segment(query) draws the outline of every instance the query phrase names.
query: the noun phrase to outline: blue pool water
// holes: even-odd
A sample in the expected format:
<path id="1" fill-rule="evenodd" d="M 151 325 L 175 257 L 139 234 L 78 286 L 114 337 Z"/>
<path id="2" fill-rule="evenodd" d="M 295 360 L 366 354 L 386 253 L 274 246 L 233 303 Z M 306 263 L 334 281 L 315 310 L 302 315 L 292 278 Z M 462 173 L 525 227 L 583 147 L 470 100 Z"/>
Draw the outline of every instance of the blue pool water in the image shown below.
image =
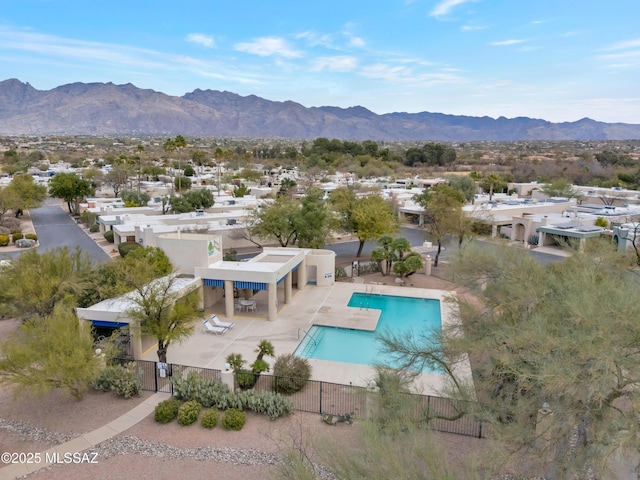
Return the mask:
<path id="1" fill-rule="evenodd" d="M 392 359 L 384 358 L 379 352 L 381 346 L 375 335 L 387 331 L 397 334 L 411 330 L 417 334 L 429 331 L 440 332 L 441 328 L 440 300 L 354 293 L 348 303 L 349 307 L 382 310 L 375 332 L 323 326 L 313 326 L 293 354 L 306 358 L 367 365 L 371 365 L 393 363 Z"/>

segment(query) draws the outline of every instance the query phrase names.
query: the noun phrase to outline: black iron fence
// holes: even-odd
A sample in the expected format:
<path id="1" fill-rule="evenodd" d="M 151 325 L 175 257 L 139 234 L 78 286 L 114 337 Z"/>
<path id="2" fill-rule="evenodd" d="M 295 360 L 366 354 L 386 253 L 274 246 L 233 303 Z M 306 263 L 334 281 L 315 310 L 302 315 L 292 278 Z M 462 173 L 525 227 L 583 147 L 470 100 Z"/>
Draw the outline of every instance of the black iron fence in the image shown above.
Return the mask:
<path id="1" fill-rule="evenodd" d="M 356 418 L 367 418 L 367 408 L 371 408 L 376 396 L 364 387 L 309 380 L 301 391 L 288 395 L 293 401 L 295 410 L 313 413 L 324 413 L 340 415 L 350 413 Z M 447 398 L 424 395 L 407 394 L 414 403 L 412 407 L 413 415 L 417 420 L 426 422 L 437 431 L 481 438 L 486 438 L 486 431 L 482 422 L 464 414 L 464 404 Z M 153 361 L 135 360 L 135 364 L 139 372 L 143 390 L 173 394 L 173 385 L 171 380 L 195 372 L 204 379 L 213 379 L 222 380 L 222 374 L 220 370 L 174 364 L 161 364 Z M 259 391 L 277 391 L 278 382 L 284 378 L 266 374 L 260 374 L 253 388 Z"/>

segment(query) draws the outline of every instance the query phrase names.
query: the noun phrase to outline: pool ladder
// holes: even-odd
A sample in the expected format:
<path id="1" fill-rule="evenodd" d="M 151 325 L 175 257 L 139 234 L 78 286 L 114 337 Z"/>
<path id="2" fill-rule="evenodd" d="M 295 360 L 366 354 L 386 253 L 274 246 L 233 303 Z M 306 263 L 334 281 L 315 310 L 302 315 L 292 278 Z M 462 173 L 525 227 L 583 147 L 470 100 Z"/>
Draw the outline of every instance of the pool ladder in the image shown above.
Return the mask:
<path id="1" fill-rule="evenodd" d="M 308 331 L 307 331 L 302 328 L 298 328 L 298 339 L 300 339 L 300 331 L 302 330 L 304 333 L 303 339 L 308 336 L 309 340 L 312 341 L 313 341 L 313 343 L 317 348 L 317 342 L 313 335 L 310 335 Z"/>

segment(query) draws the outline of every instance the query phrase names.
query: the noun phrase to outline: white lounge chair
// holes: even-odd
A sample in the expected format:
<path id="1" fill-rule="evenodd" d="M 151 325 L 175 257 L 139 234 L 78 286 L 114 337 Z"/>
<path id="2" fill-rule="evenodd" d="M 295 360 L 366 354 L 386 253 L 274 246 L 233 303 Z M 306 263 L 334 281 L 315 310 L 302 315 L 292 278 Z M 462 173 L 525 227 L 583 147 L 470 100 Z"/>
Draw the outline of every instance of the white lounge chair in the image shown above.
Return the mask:
<path id="1" fill-rule="evenodd" d="M 203 331 L 206 333 L 214 333 L 219 335 L 225 333 L 228 329 L 227 327 L 223 327 L 217 326 L 211 324 L 208 319 L 203 319 Z"/>
<path id="2" fill-rule="evenodd" d="M 221 321 L 216 314 L 212 314 L 210 318 L 216 326 L 225 328 L 230 329 L 236 324 L 232 322 Z"/>

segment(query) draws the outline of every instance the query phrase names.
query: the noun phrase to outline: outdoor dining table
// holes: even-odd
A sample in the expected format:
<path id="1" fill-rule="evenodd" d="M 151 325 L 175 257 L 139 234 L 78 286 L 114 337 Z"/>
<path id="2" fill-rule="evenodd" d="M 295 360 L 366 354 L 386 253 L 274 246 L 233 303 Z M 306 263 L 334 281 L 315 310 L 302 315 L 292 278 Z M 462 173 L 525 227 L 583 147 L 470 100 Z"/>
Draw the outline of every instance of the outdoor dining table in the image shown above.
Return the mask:
<path id="1" fill-rule="evenodd" d="M 256 302 L 255 300 L 241 300 L 240 299 L 239 304 L 247 310 L 248 310 L 255 306 Z"/>

